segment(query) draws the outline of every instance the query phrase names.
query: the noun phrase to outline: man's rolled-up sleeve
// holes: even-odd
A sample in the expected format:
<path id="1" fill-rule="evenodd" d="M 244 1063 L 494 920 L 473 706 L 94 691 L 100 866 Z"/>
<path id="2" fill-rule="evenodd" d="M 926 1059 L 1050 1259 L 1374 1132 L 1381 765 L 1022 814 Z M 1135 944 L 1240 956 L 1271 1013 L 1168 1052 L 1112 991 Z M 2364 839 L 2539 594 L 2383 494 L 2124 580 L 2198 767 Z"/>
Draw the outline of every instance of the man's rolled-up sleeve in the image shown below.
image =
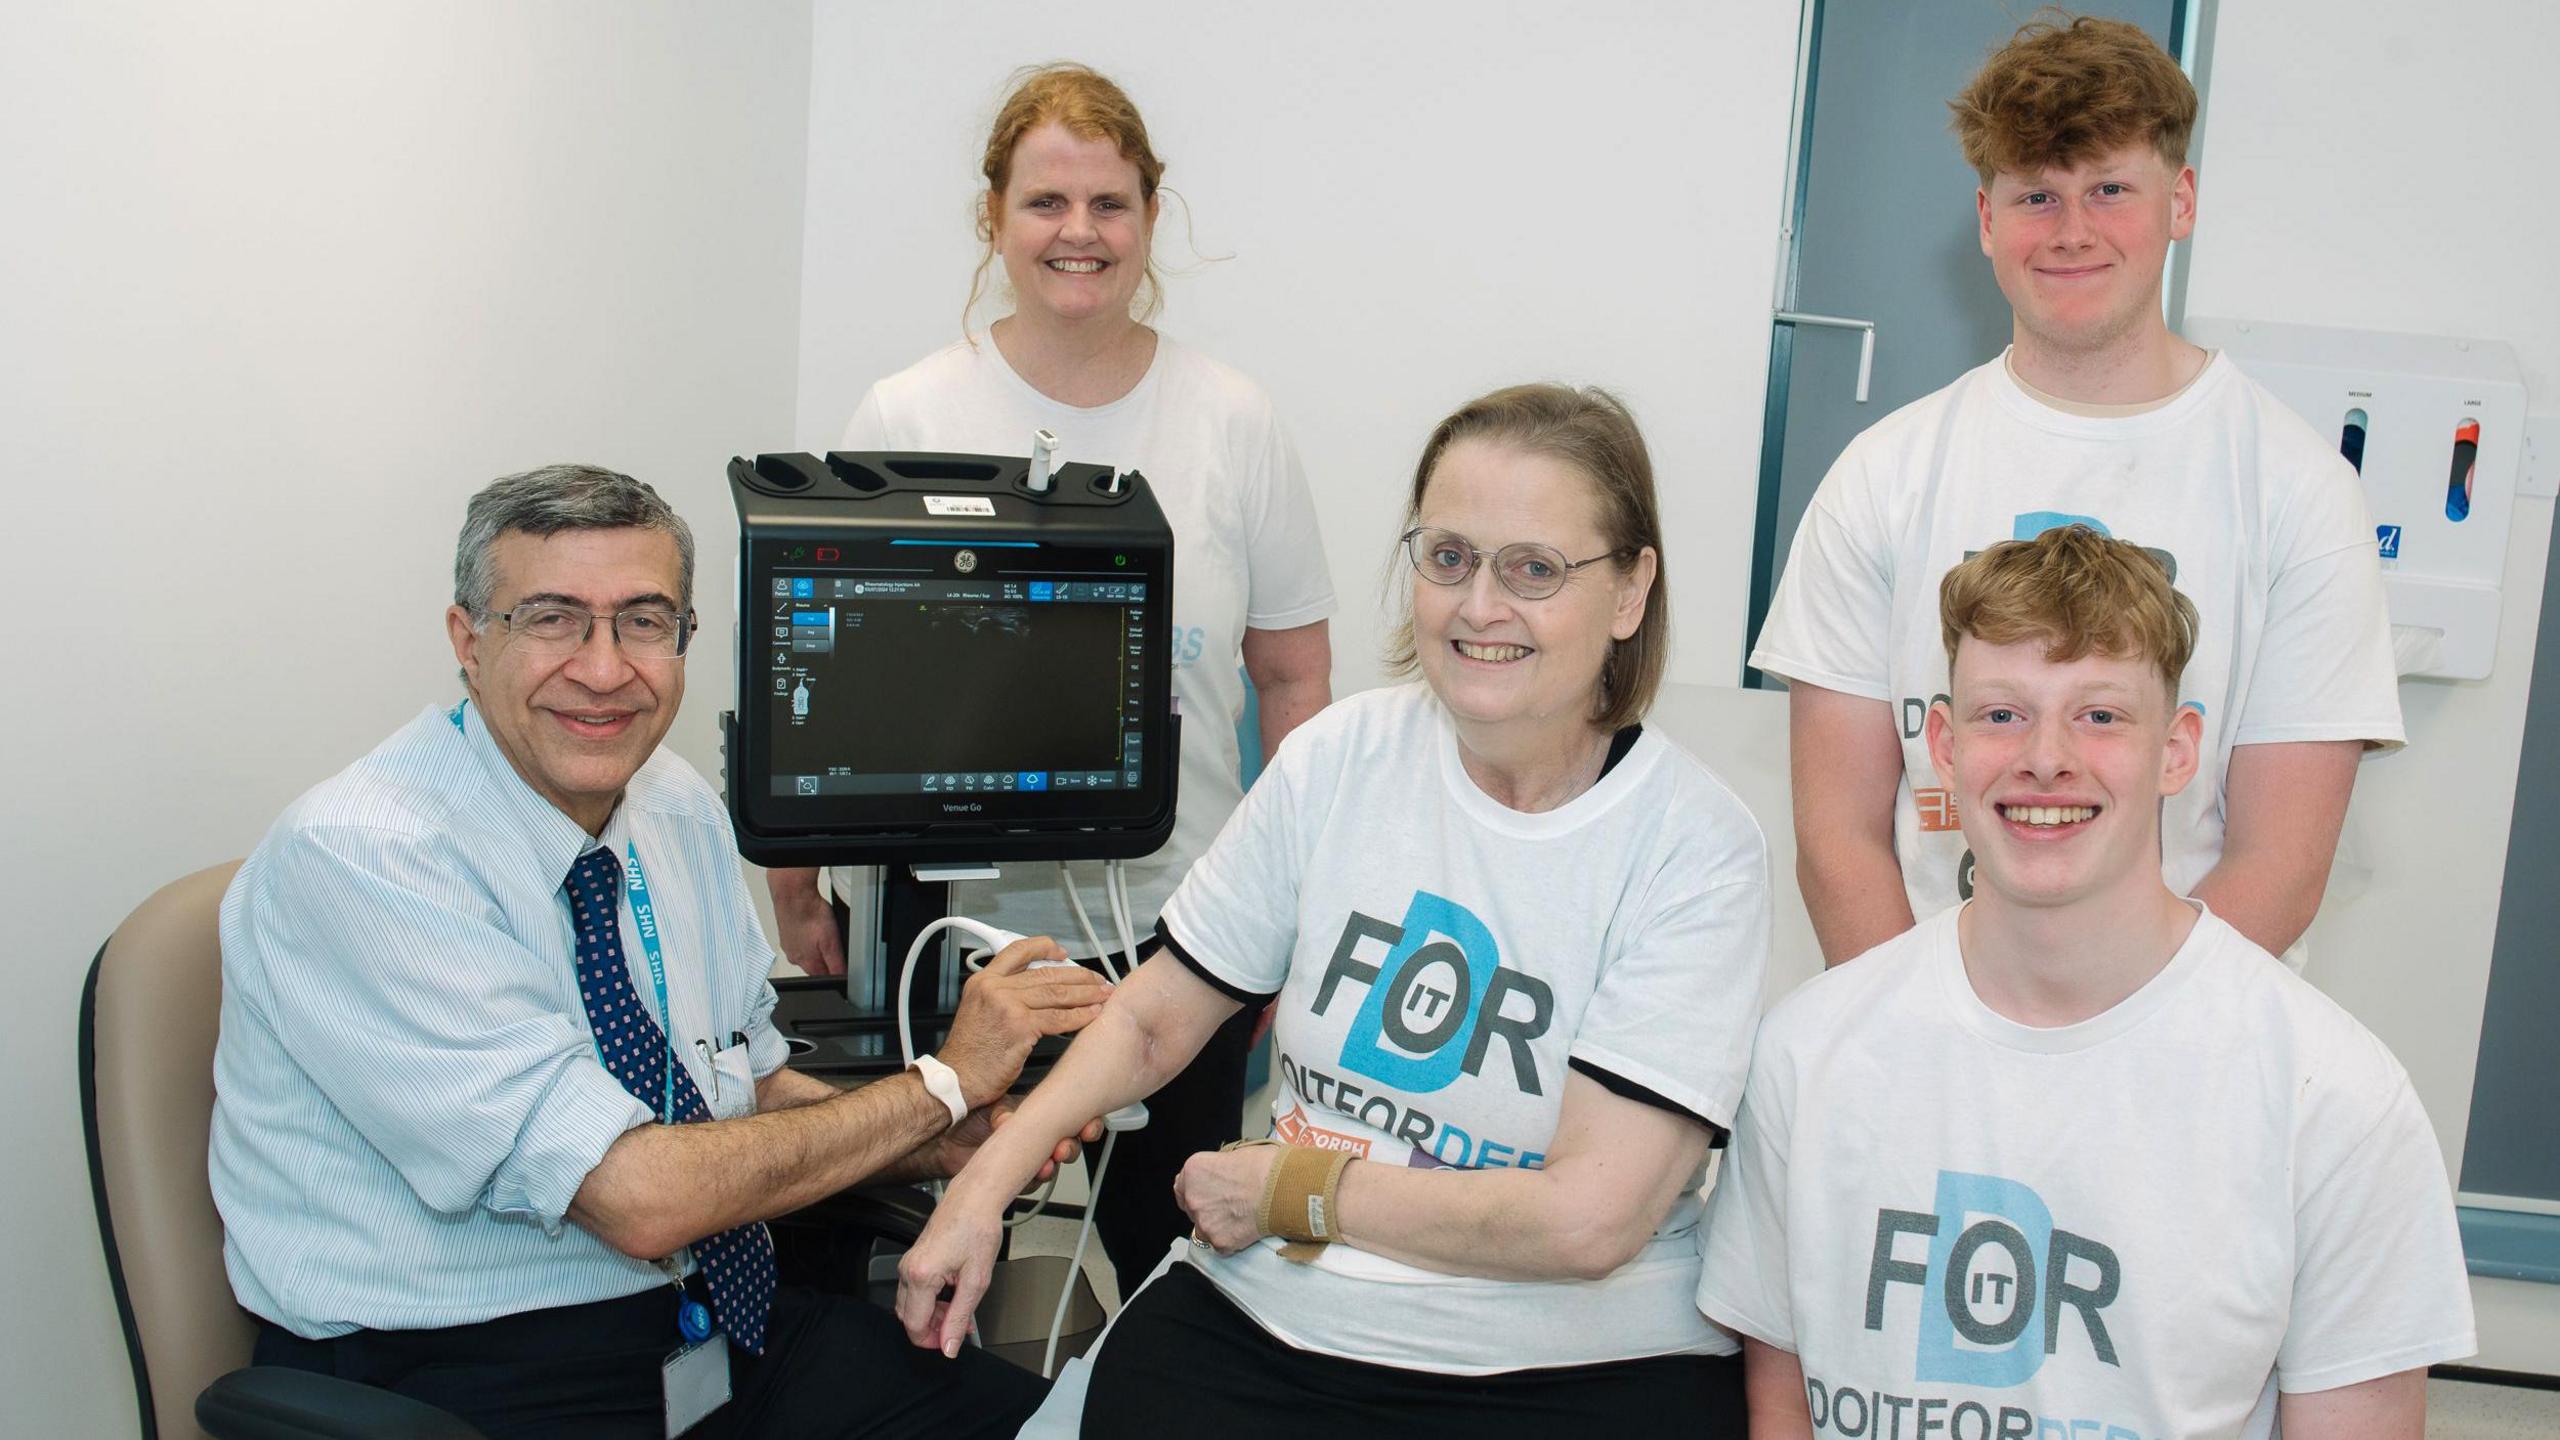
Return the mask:
<path id="1" fill-rule="evenodd" d="M 559 962 L 531 951 L 505 927 L 505 917 L 431 837 L 353 828 L 303 830 L 269 851 L 242 903 L 225 917 L 225 948 L 253 956 L 272 1024 L 294 1062 L 431 1210 L 453 1215 L 475 1208 L 528 1217 L 555 1234 L 579 1186 L 619 1135 L 655 1117 L 596 1060 L 590 1039 L 561 1008 Z"/>
<path id="2" fill-rule="evenodd" d="M 777 960 L 765 934 L 742 868 L 731 864 L 713 900 L 709 919 L 713 936 L 726 936 L 738 953 L 729 970 L 730 983 L 738 987 L 735 1003 L 745 1022 L 739 1027 L 747 1041 L 750 1072 L 759 1083 L 785 1066 L 790 1058 L 789 1046 L 772 1019 L 779 997 L 769 978 Z M 734 838 L 723 833 L 723 852 L 735 851 Z"/>

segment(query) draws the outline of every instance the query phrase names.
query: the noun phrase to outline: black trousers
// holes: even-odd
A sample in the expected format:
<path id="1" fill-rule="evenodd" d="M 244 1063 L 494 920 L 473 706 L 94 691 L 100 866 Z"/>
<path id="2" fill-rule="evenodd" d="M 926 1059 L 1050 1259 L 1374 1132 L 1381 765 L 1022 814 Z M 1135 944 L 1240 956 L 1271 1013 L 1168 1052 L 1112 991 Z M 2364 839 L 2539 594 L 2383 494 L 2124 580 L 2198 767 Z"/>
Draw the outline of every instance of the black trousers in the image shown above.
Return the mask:
<path id="1" fill-rule="evenodd" d="M 1178 1262 L 1130 1302 L 1096 1355 L 1081 1425 L 1086 1440 L 1163 1440 L 1170 1436 L 1210 1435 L 1225 1440 L 1301 1440 L 1308 1436 L 1376 1436 L 1386 1440 L 1501 1440 L 1505 1437 L 1593 1436 L 1739 1440 L 1748 1430 L 1738 1357 L 1680 1355 L 1472 1376 L 1453 1376 L 1358 1362 L 1296 1349 L 1268 1334 L 1190 1265 Z"/>
<path id="2" fill-rule="evenodd" d="M 1246 1005 L 1215 1031 L 1189 1066 L 1146 1100 L 1150 1118 L 1147 1127 L 1119 1135 L 1094 1224 L 1095 1233 L 1116 1272 L 1122 1297 L 1131 1296 L 1164 1256 L 1174 1239 L 1189 1234 L 1190 1221 L 1173 1199 L 1173 1181 L 1192 1154 L 1216 1150 L 1239 1136 L 1246 1064 L 1260 1007 Z M 1098 1161 L 1100 1146 L 1086 1150 L 1088 1177 Z M 1142 959 L 1155 953 L 1155 943 L 1141 948 Z"/>
<path id="3" fill-rule="evenodd" d="M 661 1285 L 637 1295 L 589 1304 L 526 1312 L 472 1325 L 420 1331 L 364 1331 L 316 1342 L 262 1322 L 255 1362 L 314 1371 L 393 1391 L 453 1412 L 492 1438 L 558 1437 L 562 1440 L 663 1440 L 664 1418 L 660 1365 L 678 1344 L 673 1288 Z M 857 1300 L 788 1287 L 778 1290 L 762 1357 L 731 1350 L 731 1400 L 687 1435 L 720 1440 L 736 1437 L 1011 1437 L 1048 1389 L 1039 1377 L 972 1348 L 953 1361 L 911 1345 L 889 1312 Z"/>

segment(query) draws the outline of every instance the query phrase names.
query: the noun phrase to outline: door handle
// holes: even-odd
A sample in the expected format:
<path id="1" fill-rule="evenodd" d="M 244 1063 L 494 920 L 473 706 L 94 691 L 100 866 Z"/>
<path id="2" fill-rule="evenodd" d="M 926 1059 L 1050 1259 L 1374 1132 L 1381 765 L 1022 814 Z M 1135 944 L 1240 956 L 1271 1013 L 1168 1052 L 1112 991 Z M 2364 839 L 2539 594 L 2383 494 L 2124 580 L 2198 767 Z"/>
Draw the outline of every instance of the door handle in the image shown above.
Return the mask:
<path id="1" fill-rule="evenodd" d="M 1855 392 L 1855 402 L 1868 403 L 1875 341 L 1875 321 L 1787 310 L 1780 310 L 1773 313 L 1773 321 L 1782 324 L 1856 330 L 1861 332 L 1860 355 Z"/>

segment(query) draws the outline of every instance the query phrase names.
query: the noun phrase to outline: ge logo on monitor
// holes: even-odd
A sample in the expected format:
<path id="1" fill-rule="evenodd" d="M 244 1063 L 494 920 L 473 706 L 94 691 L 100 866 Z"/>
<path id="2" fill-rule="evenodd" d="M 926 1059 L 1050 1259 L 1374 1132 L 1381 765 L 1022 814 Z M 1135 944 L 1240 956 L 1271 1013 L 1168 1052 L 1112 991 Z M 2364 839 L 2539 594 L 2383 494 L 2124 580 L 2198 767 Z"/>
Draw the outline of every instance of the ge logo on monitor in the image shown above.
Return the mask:
<path id="1" fill-rule="evenodd" d="M 955 568 L 959 574 L 971 574 L 977 566 L 978 561 L 974 551 L 963 549 L 956 552 L 954 559 Z"/>

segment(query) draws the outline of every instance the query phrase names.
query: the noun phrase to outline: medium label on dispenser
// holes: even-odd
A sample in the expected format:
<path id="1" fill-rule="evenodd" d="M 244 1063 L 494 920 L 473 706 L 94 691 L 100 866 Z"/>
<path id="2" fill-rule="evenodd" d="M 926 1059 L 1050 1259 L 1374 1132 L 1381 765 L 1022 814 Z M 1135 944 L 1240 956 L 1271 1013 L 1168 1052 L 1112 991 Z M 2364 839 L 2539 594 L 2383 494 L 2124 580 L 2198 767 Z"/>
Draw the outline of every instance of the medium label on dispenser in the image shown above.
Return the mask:
<path id="1" fill-rule="evenodd" d="M 979 496 L 951 496 L 927 495 L 922 497 L 929 514 L 938 517 L 994 517 L 995 511 L 991 498 Z"/>

